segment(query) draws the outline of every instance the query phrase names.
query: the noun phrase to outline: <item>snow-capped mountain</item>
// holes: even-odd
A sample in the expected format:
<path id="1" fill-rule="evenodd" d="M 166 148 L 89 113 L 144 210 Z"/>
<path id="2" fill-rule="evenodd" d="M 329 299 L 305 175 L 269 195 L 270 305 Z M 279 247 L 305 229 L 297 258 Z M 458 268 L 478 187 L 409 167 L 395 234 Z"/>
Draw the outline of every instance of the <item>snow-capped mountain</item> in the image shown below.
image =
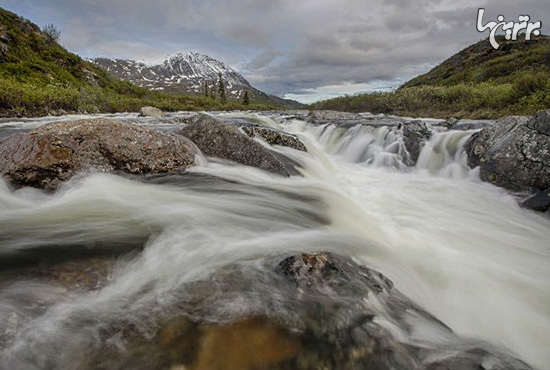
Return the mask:
<path id="1" fill-rule="evenodd" d="M 245 91 L 249 91 L 249 95 L 252 101 L 281 105 L 281 98 L 272 97 L 252 87 L 246 79 L 227 64 L 203 54 L 191 52 L 173 54 L 167 57 L 165 61 L 159 64 L 153 65 L 130 60 L 99 58 L 89 60 L 94 64 L 106 70 L 113 75 L 119 78 L 130 81 L 136 85 L 153 90 L 159 90 L 167 92 L 180 92 L 200 95 L 204 94 L 204 83 L 208 84 L 210 90 L 215 85 L 216 91 L 220 72 L 226 88 L 228 99 L 233 100 L 241 99 Z M 283 100 L 283 103 L 291 103 Z"/>

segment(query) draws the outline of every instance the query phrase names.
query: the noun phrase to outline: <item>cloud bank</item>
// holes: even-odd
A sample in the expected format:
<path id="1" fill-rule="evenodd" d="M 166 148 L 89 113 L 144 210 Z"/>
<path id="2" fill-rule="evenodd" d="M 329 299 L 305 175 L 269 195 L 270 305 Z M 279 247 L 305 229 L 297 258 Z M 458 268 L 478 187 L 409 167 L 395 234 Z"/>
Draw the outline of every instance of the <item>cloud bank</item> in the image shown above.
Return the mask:
<path id="1" fill-rule="evenodd" d="M 55 23 L 62 32 L 62 42 L 68 49 L 86 57 L 105 56 L 159 62 L 166 54 L 182 51 L 201 52 L 226 62 L 238 70 L 255 86 L 269 93 L 308 101 L 349 93 L 361 92 L 394 87 L 414 76 L 427 71 L 434 65 L 470 44 L 487 36 L 476 31 L 475 26 L 478 7 L 486 8 L 486 17 L 495 18 L 499 13 L 515 21 L 520 14 L 530 14 L 533 19 L 542 20 L 544 33 L 548 33 L 550 24 L 550 8 L 546 0 L 464 0 L 303 0 L 299 2 L 287 0 L 159 0 L 153 1 L 135 0 L 1 0 L 0 6 L 24 16 L 39 24 Z"/>

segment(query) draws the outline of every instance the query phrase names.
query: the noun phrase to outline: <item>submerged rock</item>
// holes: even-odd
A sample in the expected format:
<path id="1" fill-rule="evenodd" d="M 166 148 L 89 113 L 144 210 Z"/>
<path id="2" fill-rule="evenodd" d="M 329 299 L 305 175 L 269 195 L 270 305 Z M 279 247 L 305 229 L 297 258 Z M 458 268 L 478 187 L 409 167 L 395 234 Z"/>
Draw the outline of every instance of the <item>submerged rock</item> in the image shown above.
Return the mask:
<path id="1" fill-rule="evenodd" d="M 468 165 L 473 168 L 479 166 L 481 179 L 502 187 L 514 190 L 542 190 L 550 187 L 550 110 L 541 112 L 533 117 L 510 116 L 499 119 L 495 124 L 476 133 L 466 142 L 465 149 L 468 155 Z"/>
<path id="2" fill-rule="evenodd" d="M 207 156 L 230 160 L 245 165 L 259 168 L 263 170 L 285 176 L 289 176 L 289 171 L 281 161 L 273 154 L 269 150 L 240 131 L 238 127 L 234 125 L 220 121 L 210 116 L 205 115 L 201 115 L 190 124 L 177 132 L 193 141 L 203 153 Z"/>
<path id="3" fill-rule="evenodd" d="M 0 142 L 0 172 L 4 172 L 4 177 L 16 187 L 30 186 L 51 190 L 55 189 L 64 181 L 69 179 L 78 172 L 107 172 L 120 171 L 133 174 L 150 174 L 184 170 L 193 165 L 198 151 L 194 144 L 183 136 L 166 134 L 155 130 L 134 124 L 105 119 L 86 119 L 82 120 L 53 123 L 41 126 L 27 133 L 13 135 Z"/>
<path id="4" fill-rule="evenodd" d="M 145 106 L 140 109 L 139 116 L 142 117 L 163 117 L 164 113 L 158 108 L 150 106 Z"/>
<path id="5" fill-rule="evenodd" d="M 45 343 L 49 351 L 30 354 L 24 358 L 25 365 L 46 361 L 54 368 L 94 369 L 100 368 L 149 369 L 243 369 L 444 369 L 451 370 L 474 369 L 531 369 L 528 365 L 481 341 L 460 338 L 448 327 L 400 293 L 389 279 L 377 271 L 358 264 L 349 258 L 325 252 L 280 256 L 229 264 L 196 281 L 188 282 L 167 296 L 178 297 L 169 307 L 162 307 L 163 299 L 155 300 L 152 307 L 144 305 L 135 309 L 125 306 L 125 314 L 99 324 L 88 316 L 67 326 L 71 329 L 70 342 Z M 148 291 L 138 291 L 138 297 Z M 93 327 L 99 328 L 95 336 Z"/>
<path id="6" fill-rule="evenodd" d="M 251 138 L 257 137 L 261 138 L 271 145 L 278 145 L 282 146 L 289 147 L 296 150 L 307 152 L 305 145 L 294 135 L 285 132 L 280 130 L 263 127 L 255 125 L 240 125 L 241 129 Z"/>
<path id="7" fill-rule="evenodd" d="M 333 367 L 344 368 L 409 369 L 419 368 L 440 369 L 529 369 L 528 365 L 479 342 L 466 343 L 455 335 L 452 330 L 397 291 L 391 281 L 381 273 L 356 263 L 347 258 L 330 253 L 323 252 L 295 255 L 287 258 L 278 264 L 277 271 L 295 287 L 292 310 L 304 318 L 304 326 L 300 336 L 306 349 L 298 357 L 298 363 L 306 364 L 305 368 Z M 424 338 L 422 342 L 415 342 L 413 333 L 422 330 L 430 331 L 437 339 Z"/>
<path id="8" fill-rule="evenodd" d="M 529 198 L 522 203 L 522 206 L 525 208 L 540 212 L 547 212 L 550 208 L 550 188 L 544 191 L 537 194 Z"/>

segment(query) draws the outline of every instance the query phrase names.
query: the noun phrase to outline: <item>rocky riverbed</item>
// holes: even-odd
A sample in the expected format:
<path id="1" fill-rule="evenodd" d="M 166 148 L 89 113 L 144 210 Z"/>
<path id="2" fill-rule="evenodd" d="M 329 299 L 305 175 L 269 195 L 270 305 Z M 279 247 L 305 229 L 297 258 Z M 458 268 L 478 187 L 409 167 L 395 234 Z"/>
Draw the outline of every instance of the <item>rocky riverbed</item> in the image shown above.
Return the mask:
<path id="1" fill-rule="evenodd" d="M 550 318 L 548 311 L 550 258 L 548 251 L 550 217 L 519 207 L 531 195 L 547 194 L 547 111 L 528 118 L 511 117 L 494 122 L 452 122 L 363 114 L 294 111 L 269 114 L 217 112 L 206 116 L 192 113 L 67 117 L 0 123 L 0 168 L 5 177 L 0 187 L 0 260 L 4 269 L 0 278 L 0 365 L 12 369 L 73 368 L 260 369 L 376 368 L 385 369 L 543 369 L 548 361 Z M 536 211 L 547 211 L 537 200 Z"/>

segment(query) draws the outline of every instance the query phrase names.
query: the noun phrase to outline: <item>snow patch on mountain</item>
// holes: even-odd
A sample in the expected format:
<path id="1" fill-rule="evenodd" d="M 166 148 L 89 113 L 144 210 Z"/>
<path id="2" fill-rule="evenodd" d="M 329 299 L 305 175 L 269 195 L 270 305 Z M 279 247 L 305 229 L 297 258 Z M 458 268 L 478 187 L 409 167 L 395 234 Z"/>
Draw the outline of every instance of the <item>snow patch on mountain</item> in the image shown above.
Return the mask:
<path id="1" fill-rule="evenodd" d="M 99 58 L 89 60 L 93 63 L 119 78 L 127 80 L 135 84 L 149 89 L 198 93 L 203 92 L 205 82 L 211 87 L 217 83 L 220 73 L 229 93 L 237 90 L 238 96 L 241 90 L 253 89 L 249 82 L 239 73 L 226 64 L 203 54 L 191 52 L 170 54 L 163 63 L 157 64 L 149 64 L 131 60 Z"/>

